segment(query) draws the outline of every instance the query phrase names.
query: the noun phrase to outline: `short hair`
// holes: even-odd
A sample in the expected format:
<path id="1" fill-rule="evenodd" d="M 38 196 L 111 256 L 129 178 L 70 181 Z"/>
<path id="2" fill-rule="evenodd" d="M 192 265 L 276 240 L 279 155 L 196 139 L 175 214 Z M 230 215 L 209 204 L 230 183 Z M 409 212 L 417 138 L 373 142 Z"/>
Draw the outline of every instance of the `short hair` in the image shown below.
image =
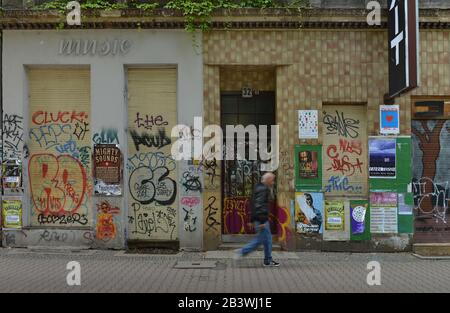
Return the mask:
<path id="1" fill-rule="evenodd" d="M 261 177 L 261 181 L 264 182 L 268 179 L 271 178 L 275 178 L 275 174 L 274 174 L 271 172 L 267 172 Z"/>

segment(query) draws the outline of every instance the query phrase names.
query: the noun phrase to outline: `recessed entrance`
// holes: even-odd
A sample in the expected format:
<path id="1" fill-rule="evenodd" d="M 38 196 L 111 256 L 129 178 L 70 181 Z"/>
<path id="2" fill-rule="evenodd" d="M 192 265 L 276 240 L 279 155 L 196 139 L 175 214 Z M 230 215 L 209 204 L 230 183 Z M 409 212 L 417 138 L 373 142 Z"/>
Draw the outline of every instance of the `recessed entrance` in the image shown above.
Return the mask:
<path id="1" fill-rule="evenodd" d="M 250 147 L 248 133 L 245 138 L 245 160 L 238 160 L 238 152 L 239 138 L 235 135 L 231 139 L 234 143 L 234 160 L 227 160 L 223 162 L 223 179 L 222 183 L 223 199 L 223 224 L 222 231 L 223 235 L 242 235 L 255 233 L 249 225 L 251 222 L 251 198 L 254 186 L 260 181 L 262 173 L 260 169 L 261 161 L 257 152 L 258 160 L 249 160 Z M 275 124 L 275 92 L 261 92 L 252 96 L 251 98 L 244 98 L 240 92 L 228 92 L 221 95 L 221 123 L 222 129 L 226 130 L 226 125 L 242 125 L 246 127 L 250 125 L 255 125 L 258 130 L 260 125 L 266 125 L 268 129 L 267 143 L 270 147 L 270 126 Z M 271 223 L 273 228 L 276 223 Z M 274 234 L 277 229 L 272 229 Z M 261 135 L 258 131 L 258 136 Z M 226 142 L 226 135 L 224 139 Z"/>

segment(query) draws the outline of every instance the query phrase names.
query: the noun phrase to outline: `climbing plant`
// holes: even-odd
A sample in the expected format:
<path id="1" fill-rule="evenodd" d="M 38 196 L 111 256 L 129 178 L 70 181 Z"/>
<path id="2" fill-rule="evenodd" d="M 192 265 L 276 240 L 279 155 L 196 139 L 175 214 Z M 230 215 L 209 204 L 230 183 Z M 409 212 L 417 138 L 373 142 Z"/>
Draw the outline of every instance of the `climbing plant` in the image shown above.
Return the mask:
<path id="1" fill-rule="evenodd" d="M 294 0 L 288 1 L 266 0 L 169 0 L 165 5 L 161 5 L 159 1 L 153 1 L 141 2 L 137 0 L 129 0 L 125 2 L 119 2 L 112 0 L 81 0 L 80 5 L 82 10 L 102 10 L 127 9 L 132 8 L 146 11 L 153 10 L 157 8 L 164 8 L 179 11 L 184 17 L 187 31 L 193 33 L 198 30 L 205 31 L 209 29 L 214 11 L 222 9 L 230 10 L 244 8 L 260 8 L 291 7 L 301 8 L 309 5 L 309 0 Z M 34 7 L 37 9 L 50 10 L 58 10 L 61 12 L 65 12 L 67 4 L 72 0 L 50 0 Z"/>

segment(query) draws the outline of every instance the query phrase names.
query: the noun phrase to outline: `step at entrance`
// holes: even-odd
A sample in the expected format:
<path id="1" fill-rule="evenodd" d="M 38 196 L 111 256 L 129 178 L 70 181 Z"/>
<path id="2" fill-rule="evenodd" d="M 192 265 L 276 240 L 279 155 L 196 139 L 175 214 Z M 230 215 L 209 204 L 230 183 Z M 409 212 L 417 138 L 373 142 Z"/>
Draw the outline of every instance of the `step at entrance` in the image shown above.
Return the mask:
<path id="1" fill-rule="evenodd" d="M 428 243 L 426 244 L 415 244 L 413 245 L 413 249 L 414 253 L 420 256 L 450 256 L 450 244 L 448 243 Z"/>

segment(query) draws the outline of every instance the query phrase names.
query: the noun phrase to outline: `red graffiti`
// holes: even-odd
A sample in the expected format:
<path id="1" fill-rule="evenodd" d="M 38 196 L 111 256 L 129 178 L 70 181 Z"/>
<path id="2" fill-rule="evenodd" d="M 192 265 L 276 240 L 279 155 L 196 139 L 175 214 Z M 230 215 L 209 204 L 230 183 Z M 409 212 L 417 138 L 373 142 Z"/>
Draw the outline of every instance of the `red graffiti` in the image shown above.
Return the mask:
<path id="1" fill-rule="evenodd" d="M 36 111 L 32 116 L 32 122 L 36 125 L 42 125 L 56 123 L 61 123 L 65 124 L 77 122 L 83 123 L 84 121 L 88 119 L 88 114 L 85 112 L 81 112 L 71 111 L 73 112 L 65 111 L 54 112 L 40 111 Z"/>
<path id="2" fill-rule="evenodd" d="M 338 151 L 337 145 L 330 145 L 327 149 L 327 155 L 331 160 L 331 166 L 326 170 L 328 171 L 339 172 L 343 175 L 347 176 L 351 176 L 358 172 L 362 173 L 362 168 L 363 164 L 358 157 L 352 161 L 349 155 L 346 154 L 347 151 L 342 152 Z M 347 148 L 348 150 L 348 145 Z"/>
<path id="3" fill-rule="evenodd" d="M 362 145 L 361 141 L 357 141 L 353 140 L 349 141 L 345 139 L 340 139 L 340 151 L 346 153 L 361 155 L 362 153 Z"/>
<path id="4" fill-rule="evenodd" d="M 51 154 L 34 154 L 29 161 L 29 176 L 31 195 L 32 200 L 35 208 L 39 213 L 56 215 L 76 212 L 83 202 L 87 189 L 87 177 L 86 172 L 81 163 L 70 155 L 62 155 L 57 157 Z"/>

